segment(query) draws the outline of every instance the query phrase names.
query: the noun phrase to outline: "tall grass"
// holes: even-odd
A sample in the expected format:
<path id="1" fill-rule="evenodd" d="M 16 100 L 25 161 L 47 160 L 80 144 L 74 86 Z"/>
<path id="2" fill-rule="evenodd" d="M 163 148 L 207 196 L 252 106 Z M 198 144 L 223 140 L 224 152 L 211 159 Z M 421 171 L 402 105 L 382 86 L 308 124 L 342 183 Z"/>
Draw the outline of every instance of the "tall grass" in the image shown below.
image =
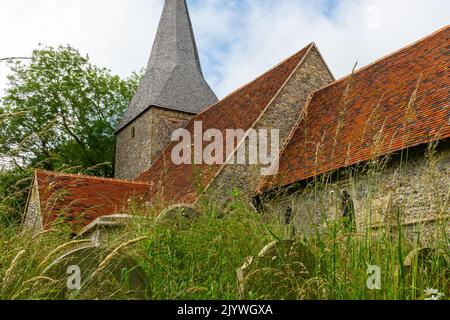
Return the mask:
<path id="1" fill-rule="evenodd" d="M 58 257 L 85 244 L 81 239 L 72 239 L 65 224 L 56 224 L 52 229 L 37 235 L 22 234 L 16 225 L 0 223 L 0 299 L 241 299 L 236 273 L 248 256 L 256 256 L 264 246 L 273 241 L 292 239 L 302 244 L 313 256 L 317 267 L 310 270 L 308 276 L 300 278 L 285 263 L 281 252 L 281 264 L 277 268 L 261 266 L 266 276 L 247 279 L 245 299 L 396 299 L 405 300 L 426 298 L 425 289 L 432 288 L 450 297 L 449 268 L 449 225 L 448 216 L 449 200 L 448 181 L 433 145 L 425 152 L 428 167 L 423 176 L 424 186 L 430 196 L 428 203 L 430 213 L 437 218 L 432 224 L 427 222 L 404 225 L 405 212 L 410 209 L 411 196 L 405 187 L 402 195 L 403 203 L 386 204 L 392 215 L 376 228 L 372 226 L 376 208 L 376 191 L 380 178 L 387 170 L 389 158 L 370 162 L 364 170 L 364 181 L 367 190 L 363 210 L 355 213 L 364 223 L 355 231 L 348 228 L 338 214 L 339 210 L 321 202 L 317 195 L 334 189 L 335 185 L 327 175 L 317 177 L 302 191 L 314 195 L 314 215 L 320 218 L 307 237 L 280 222 L 278 208 L 269 209 L 263 214 L 246 205 L 236 190 L 233 200 L 228 202 L 226 207 L 216 207 L 213 201 L 203 200 L 199 205 L 200 216 L 194 220 L 182 218 L 172 223 L 158 223 L 154 218 L 156 208 L 144 208 L 132 204 L 128 212 L 136 217 L 128 222 L 123 228 L 107 233 L 107 240 L 99 247 L 88 247 L 80 258 L 82 285 L 81 290 L 67 290 L 67 276 L 64 269 L 51 273 L 45 271 Z M 367 287 L 368 266 L 378 266 L 381 271 L 381 288 L 373 291 Z M 399 175 L 391 175 L 391 179 L 408 180 L 408 163 L 401 161 Z M 410 253 L 423 247 L 422 235 L 428 237 L 427 248 L 414 255 Z M 139 271 L 138 287 L 132 278 L 135 271 Z M 411 237 L 413 231 L 421 237 Z"/>
<path id="2" fill-rule="evenodd" d="M 66 290 L 66 275 L 56 278 L 43 272 L 48 265 L 61 254 L 76 247 L 78 243 L 67 236 L 67 230 L 56 228 L 52 231 L 35 236 L 17 234 L 17 230 L 9 228 L 0 230 L 0 299 L 227 299 L 240 299 L 235 271 L 248 256 L 254 256 L 269 242 L 286 238 L 285 226 L 274 221 L 268 222 L 259 214 L 247 208 L 236 199 L 224 212 L 204 206 L 201 210 L 202 214 L 195 222 L 183 220 L 173 224 L 157 224 L 153 218 L 144 217 L 145 212 L 137 209 L 134 213 L 138 218 L 131 221 L 120 231 L 109 235 L 109 239 L 102 249 L 92 251 L 93 264 L 86 270 L 82 270 L 82 288 L 78 291 Z M 434 288 L 448 295 L 449 291 L 448 265 L 444 259 L 448 251 L 448 243 L 445 237 L 436 240 L 433 247 L 435 253 L 426 261 L 421 257 L 416 257 L 408 268 L 403 267 L 405 256 L 417 246 L 407 240 L 400 225 L 394 230 L 382 229 L 375 233 L 349 233 L 340 220 L 332 220 L 317 234 L 306 239 L 295 238 L 311 251 L 320 266 L 308 279 L 296 279 L 290 274 L 277 271 L 277 277 L 285 277 L 283 291 L 276 287 L 281 282 L 269 281 L 254 283 L 247 298 L 254 299 L 416 299 L 425 298 L 424 292 L 425 288 Z M 368 290 L 366 283 L 368 278 L 367 265 L 376 265 L 381 268 L 382 286 L 380 290 Z M 138 294 L 131 286 L 127 277 L 134 265 L 144 273 L 143 289 Z M 123 267 L 123 261 L 132 261 L 131 267 Z"/>
<path id="3" fill-rule="evenodd" d="M 403 155 L 394 157 L 377 157 L 362 166 L 349 168 L 342 172 L 317 176 L 306 185 L 302 185 L 298 190 L 282 190 L 270 196 L 272 200 L 266 200 L 266 211 L 275 217 L 284 215 L 287 206 L 300 214 L 296 226 L 310 225 L 309 237 L 301 239 L 314 253 L 326 268 L 319 274 L 310 275 L 319 277 L 323 288 L 320 298 L 343 299 L 424 299 L 426 288 L 435 288 L 449 297 L 450 255 L 449 187 L 448 163 L 449 157 L 448 142 L 443 141 L 443 147 L 439 148 L 435 142 L 429 144 L 428 148 L 418 148 L 407 157 Z M 337 195 L 342 188 L 354 191 L 353 199 L 359 202 L 355 209 L 358 222 L 358 232 L 350 231 L 340 216 L 342 212 L 341 198 Z M 366 283 L 368 279 L 368 266 L 378 266 L 381 270 L 382 289 L 378 290 L 369 290 Z M 298 287 L 297 294 L 289 297 L 298 299 L 310 297 L 304 287 Z M 420 198 L 425 198 L 426 203 L 421 203 Z"/>

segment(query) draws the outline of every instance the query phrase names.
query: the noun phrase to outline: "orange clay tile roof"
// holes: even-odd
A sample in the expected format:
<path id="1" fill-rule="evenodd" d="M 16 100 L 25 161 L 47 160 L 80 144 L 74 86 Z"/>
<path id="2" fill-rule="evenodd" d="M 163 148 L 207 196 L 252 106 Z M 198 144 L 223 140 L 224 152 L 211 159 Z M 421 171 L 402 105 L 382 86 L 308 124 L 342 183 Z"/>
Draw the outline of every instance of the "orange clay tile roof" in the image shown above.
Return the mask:
<path id="1" fill-rule="evenodd" d="M 450 90 L 450 26 L 446 27 L 422 40 L 364 68 L 350 76 L 333 83 L 321 89 L 314 94 L 306 110 L 306 114 L 301 118 L 280 158 L 280 167 L 278 175 L 263 180 L 257 190 L 263 192 L 294 183 L 327 172 L 366 161 L 377 155 L 384 155 L 429 142 L 435 138 L 442 139 L 450 137 L 450 110 L 449 106 Z"/>
<path id="2" fill-rule="evenodd" d="M 313 44 L 311 44 L 252 82 L 239 89 L 216 104 L 208 108 L 193 119 L 186 127 L 193 136 L 194 126 L 194 121 L 201 121 L 203 125 L 203 132 L 210 128 L 218 129 L 225 133 L 225 129 L 239 129 L 248 130 L 253 124 L 276 95 L 309 51 Z M 151 183 L 150 196 L 152 200 L 158 194 L 164 203 L 175 203 L 179 202 L 188 203 L 195 202 L 198 197 L 195 185 L 205 187 L 221 169 L 222 165 L 175 165 L 171 159 L 171 152 L 176 143 L 171 143 L 156 161 L 152 167 L 137 179 Z"/>
<path id="3" fill-rule="evenodd" d="M 44 228 L 48 228 L 50 224 L 58 218 L 62 218 L 66 221 L 71 223 L 74 231 L 76 231 L 92 222 L 98 217 L 117 213 L 126 206 L 128 198 L 138 201 L 146 198 L 149 185 L 145 183 L 125 181 L 120 180 L 100 178 L 89 176 L 67 174 L 36 170 L 35 176 L 37 180 L 39 192 L 39 197 Z"/>

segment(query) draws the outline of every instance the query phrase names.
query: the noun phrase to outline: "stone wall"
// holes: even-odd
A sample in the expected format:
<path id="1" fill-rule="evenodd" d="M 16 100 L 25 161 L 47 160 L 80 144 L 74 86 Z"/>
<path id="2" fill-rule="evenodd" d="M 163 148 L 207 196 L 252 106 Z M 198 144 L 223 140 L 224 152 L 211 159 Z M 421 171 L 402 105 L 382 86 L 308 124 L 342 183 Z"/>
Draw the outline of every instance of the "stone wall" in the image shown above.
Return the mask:
<path id="1" fill-rule="evenodd" d="M 375 230 L 389 226 L 394 228 L 398 225 L 397 218 L 399 217 L 402 225 L 413 238 L 417 236 L 419 228 L 423 233 L 432 233 L 437 221 L 444 222 L 444 229 L 450 235 L 449 212 L 450 166 L 450 144 L 445 140 L 430 158 L 428 149 L 423 146 L 414 148 L 381 160 L 377 163 L 344 170 L 332 177 L 323 175 L 304 185 L 296 191 L 285 189 L 264 202 L 264 211 L 273 214 L 275 218 L 282 222 L 286 214 L 291 211 L 293 215 L 293 222 L 298 234 L 309 235 L 322 227 L 326 222 L 341 216 L 343 207 L 341 195 L 343 190 L 347 191 L 351 197 L 355 213 L 357 231 L 361 232 L 369 228 Z"/>
<path id="2" fill-rule="evenodd" d="M 35 179 L 32 186 L 31 191 L 26 208 L 25 216 L 23 220 L 22 231 L 25 232 L 30 232 L 34 234 L 41 232 L 43 228 L 41 216 L 39 196 L 37 180 Z"/>
<path id="3" fill-rule="evenodd" d="M 122 130 L 116 136 L 115 175 L 119 179 L 133 180 L 148 169 L 170 141 L 172 133 L 176 129 L 184 127 L 193 115 L 186 113 L 154 107 L 152 107 Z"/>
<path id="4" fill-rule="evenodd" d="M 266 129 L 269 131 L 273 129 L 279 129 L 280 145 L 280 149 L 286 141 L 290 132 L 296 124 L 303 109 L 311 93 L 330 83 L 334 79 L 314 45 L 303 62 L 288 81 L 279 94 L 253 126 L 254 130 Z M 261 178 L 261 168 L 267 168 L 261 164 L 253 165 L 226 164 L 224 167 L 209 187 L 207 193 L 219 203 L 219 205 L 225 203 L 230 197 L 234 189 L 239 190 L 240 195 L 244 201 L 251 201 Z M 246 155 L 246 159 L 249 159 L 249 139 L 240 147 L 245 149 Z"/>
<path id="5" fill-rule="evenodd" d="M 152 137 L 156 137 L 151 141 L 151 157 L 153 161 L 158 157 L 171 141 L 172 133 L 176 130 L 180 128 L 184 128 L 187 124 L 195 115 L 179 112 L 166 109 L 156 108 L 152 108 L 153 117 L 152 118 Z"/>

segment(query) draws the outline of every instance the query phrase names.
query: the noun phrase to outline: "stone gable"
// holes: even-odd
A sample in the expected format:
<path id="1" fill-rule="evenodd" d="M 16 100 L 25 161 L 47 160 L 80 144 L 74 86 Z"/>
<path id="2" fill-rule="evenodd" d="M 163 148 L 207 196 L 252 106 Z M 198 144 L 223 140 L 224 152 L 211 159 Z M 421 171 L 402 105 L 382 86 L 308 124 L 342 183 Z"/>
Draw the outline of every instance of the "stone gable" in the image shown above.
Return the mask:
<path id="1" fill-rule="evenodd" d="M 315 91 L 335 80 L 321 56 L 316 46 L 312 46 L 309 52 L 305 57 L 303 62 L 293 74 L 271 104 L 267 108 L 256 121 L 252 127 L 254 130 L 265 129 L 278 129 L 280 137 L 280 147 L 284 145 L 288 140 L 289 134 L 296 124 L 310 95 Z M 261 164 L 255 165 L 246 165 L 228 164 L 223 167 L 209 187 L 207 191 L 208 196 L 212 193 L 219 202 L 226 202 L 235 188 L 239 190 L 240 194 L 245 200 L 250 201 L 255 194 L 255 191 L 261 179 L 260 172 Z M 249 149 L 249 142 L 246 138 L 245 149 L 247 154 L 246 159 L 249 159 L 248 155 Z"/>

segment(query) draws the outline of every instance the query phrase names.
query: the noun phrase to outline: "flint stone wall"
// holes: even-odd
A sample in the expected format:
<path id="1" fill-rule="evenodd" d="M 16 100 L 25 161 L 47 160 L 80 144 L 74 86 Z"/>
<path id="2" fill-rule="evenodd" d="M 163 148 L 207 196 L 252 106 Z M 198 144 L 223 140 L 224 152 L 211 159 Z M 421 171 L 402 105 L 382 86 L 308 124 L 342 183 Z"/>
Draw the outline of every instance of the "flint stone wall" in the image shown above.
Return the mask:
<path id="1" fill-rule="evenodd" d="M 266 212 L 274 212 L 274 218 L 282 222 L 288 209 L 293 212 L 293 223 L 298 234 L 307 235 L 319 231 L 326 221 L 340 216 L 342 212 L 342 206 L 339 194 L 345 189 L 351 196 L 354 207 L 357 231 L 362 232 L 368 227 L 374 230 L 382 229 L 388 226 L 394 229 L 398 226 L 397 214 L 399 214 L 401 224 L 413 242 L 420 233 L 425 243 L 434 236 L 437 225 L 442 226 L 450 236 L 449 205 L 450 175 L 450 142 L 444 140 L 430 159 L 425 145 L 392 156 L 383 168 L 372 170 L 353 168 L 349 170 L 343 170 L 339 176 L 328 183 L 324 183 L 321 177 L 300 188 L 296 192 L 288 191 L 281 191 L 276 195 L 265 201 L 263 207 Z"/>
<path id="2" fill-rule="evenodd" d="M 289 134 L 296 124 L 310 95 L 315 91 L 332 82 L 334 79 L 321 57 L 317 49 L 314 46 L 303 62 L 288 81 L 279 94 L 257 121 L 253 127 L 257 131 L 261 129 L 267 129 L 270 134 L 270 129 L 279 129 L 280 149 L 286 141 Z M 214 180 L 208 189 L 208 193 L 213 195 L 213 199 L 221 205 L 227 202 L 230 198 L 234 189 L 239 190 L 241 196 L 244 201 L 251 202 L 261 178 L 261 168 L 267 168 L 270 166 L 260 164 L 254 165 L 249 165 L 227 164 Z M 249 139 L 240 147 L 245 147 L 246 159 L 249 160 Z M 268 150 L 270 151 L 270 137 L 269 140 Z"/>
<path id="3" fill-rule="evenodd" d="M 133 180 L 150 168 L 154 162 L 171 140 L 172 133 L 177 129 L 184 128 L 194 115 L 162 108 L 152 107 L 147 111 L 122 130 L 116 136 L 115 176 L 118 179 Z M 133 139 L 133 129 L 135 135 Z"/>

